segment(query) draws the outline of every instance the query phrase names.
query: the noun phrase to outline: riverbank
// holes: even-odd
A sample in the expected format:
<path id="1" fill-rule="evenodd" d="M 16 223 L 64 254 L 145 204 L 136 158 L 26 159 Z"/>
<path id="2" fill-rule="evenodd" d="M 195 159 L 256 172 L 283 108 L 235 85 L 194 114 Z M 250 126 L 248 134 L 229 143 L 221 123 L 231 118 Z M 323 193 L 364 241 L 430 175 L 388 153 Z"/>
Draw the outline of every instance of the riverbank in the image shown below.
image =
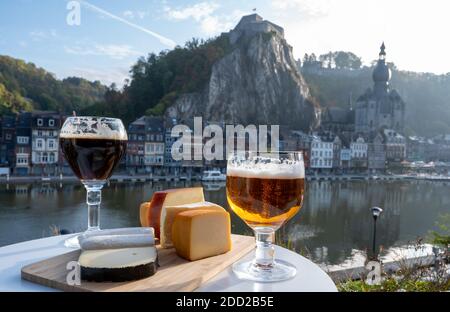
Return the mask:
<path id="1" fill-rule="evenodd" d="M 306 175 L 306 181 L 345 181 L 360 180 L 397 181 L 423 181 L 450 182 L 450 177 L 446 176 L 418 175 L 419 176 L 405 175 L 383 175 L 346 174 L 342 175 Z M 117 175 L 114 175 L 108 180 L 113 183 L 160 182 L 197 181 L 201 181 L 201 176 L 199 175 L 186 176 L 170 175 L 161 176 L 149 175 L 132 175 L 121 174 Z M 0 177 L 0 184 L 16 184 L 42 182 L 67 183 L 76 183 L 79 181 L 77 177 L 73 176 L 49 176 L 45 177 L 39 176 L 10 176 L 8 177 Z"/>

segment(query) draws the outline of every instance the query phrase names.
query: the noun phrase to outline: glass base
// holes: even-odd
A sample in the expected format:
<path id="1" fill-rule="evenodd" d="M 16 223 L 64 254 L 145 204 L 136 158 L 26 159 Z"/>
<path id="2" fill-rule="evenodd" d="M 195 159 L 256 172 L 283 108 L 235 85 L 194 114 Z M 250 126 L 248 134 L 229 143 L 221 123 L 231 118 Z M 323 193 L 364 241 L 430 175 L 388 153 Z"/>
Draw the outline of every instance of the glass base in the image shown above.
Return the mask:
<path id="1" fill-rule="evenodd" d="M 79 240 L 78 239 L 79 235 L 78 234 L 76 235 L 71 237 L 65 240 L 64 245 L 65 247 L 70 248 L 76 248 L 74 249 L 80 248 Z"/>
<path id="2" fill-rule="evenodd" d="M 243 261 L 234 263 L 232 267 L 233 271 L 240 279 L 253 281 L 258 282 L 275 282 L 287 280 L 292 278 L 296 275 L 297 271 L 296 267 L 289 263 L 283 260 L 275 259 L 272 266 L 263 268 L 256 266 L 252 260 L 247 261 Z"/>

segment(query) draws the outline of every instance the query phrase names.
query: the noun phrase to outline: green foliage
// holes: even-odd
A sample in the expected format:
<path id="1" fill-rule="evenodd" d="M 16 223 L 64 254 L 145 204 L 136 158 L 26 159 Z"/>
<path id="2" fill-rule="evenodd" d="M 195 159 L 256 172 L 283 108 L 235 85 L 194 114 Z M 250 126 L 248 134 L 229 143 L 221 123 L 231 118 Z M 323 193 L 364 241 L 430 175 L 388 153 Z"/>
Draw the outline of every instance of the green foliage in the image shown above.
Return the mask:
<path id="1" fill-rule="evenodd" d="M 413 279 L 397 279 L 393 277 L 389 277 L 382 281 L 381 285 L 369 285 L 365 283 L 365 281 L 360 280 L 352 281 L 348 281 L 341 283 L 337 285 L 339 291 L 344 292 L 395 292 L 399 291 L 416 292 L 428 292 L 445 291 L 450 290 L 450 280 L 443 284 L 430 281 L 419 280 Z"/>
<path id="2" fill-rule="evenodd" d="M 439 216 L 439 220 L 436 223 L 437 230 L 430 233 L 431 235 L 431 243 L 445 247 L 450 246 L 450 213 L 448 214 L 443 214 Z"/>
<path id="3" fill-rule="evenodd" d="M 50 110 L 57 110 L 68 113 L 93 104 L 102 99 L 106 88 L 98 82 L 90 82 L 84 79 L 73 77 L 62 80 L 57 80 L 54 76 L 43 69 L 37 67 L 32 63 L 26 63 L 25 61 L 6 56 L 0 56 L 0 113 L 15 113 L 22 110 L 29 111 L 33 109 Z"/>
<path id="4" fill-rule="evenodd" d="M 361 68 L 362 62 L 360 57 L 351 52 L 338 51 L 334 52 L 330 52 L 319 56 L 319 60 L 322 64 L 323 67 L 331 68 L 344 69 L 357 69 Z"/>
<path id="5" fill-rule="evenodd" d="M 132 79 L 130 85 L 124 88 L 125 99 L 131 103 L 133 107 L 133 114 L 132 118 L 136 118 L 142 114 L 161 115 L 165 112 L 166 108 L 174 102 L 179 94 L 199 91 L 208 82 L 213 64 L 230 51 L 230 46 L 228 38 L 225 34 L 218 37 L 205 41 L 201 41 L 195 38 L 186 43 L 184 47 L 177 47 L 170 51 L 164 51 L 157 55 L 152 53 L 146 58 L 140 58 L 130 71 Z"/>

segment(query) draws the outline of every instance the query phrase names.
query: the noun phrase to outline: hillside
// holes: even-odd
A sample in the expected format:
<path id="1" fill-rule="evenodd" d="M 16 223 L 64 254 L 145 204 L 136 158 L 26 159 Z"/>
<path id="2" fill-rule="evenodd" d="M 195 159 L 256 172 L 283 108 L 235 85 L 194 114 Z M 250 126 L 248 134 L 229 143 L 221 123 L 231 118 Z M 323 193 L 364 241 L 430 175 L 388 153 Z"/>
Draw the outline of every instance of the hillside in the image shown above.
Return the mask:
<path id="1" fill-rule="evenodd" d="M 74 110 L 78 111 L 103 99 L 106 89 L 100 82 L 91 82 L 81 78 L 73 77 L 62 80 L 56 79 L 52 74 L 41 68 L 36 67 L 33 63 L 26 63 L 25 61 L 6 56 L 0 55 L 0 114 L 11 113 L 15 113 L 21 110 L 29 111 L 33 109 L 48 110 L 58 110 L 62 112 L 69 113 Z"/>
<path id="2" fill-rule="evenodd" d="M 131 69 L 131 81 L 122 91 L 110 89 L 106 92 L 105 101 L 82 111 L 87 114 L 112 115 L 121 116 L 127 123 L 143 114 L 152 115 L 165 115 L 183 121 L 191 120 L 195 116 L 202 116 L 205 120 L 230 123 L 253 124 L 279 124 L 288 125 L 298 129 L 308 130 L 315 126 L 317 121 L 318 108 L 311 100 L 308 87 L 298 70 L 292 54 L 292 47 L 286 42 L 282 28 L 254 14 L 242 18 L 238 25 L 230 33 L 224 33 L 218 37 L 204 41 L 192 40 L 182 47 L 141 58 Z"/>

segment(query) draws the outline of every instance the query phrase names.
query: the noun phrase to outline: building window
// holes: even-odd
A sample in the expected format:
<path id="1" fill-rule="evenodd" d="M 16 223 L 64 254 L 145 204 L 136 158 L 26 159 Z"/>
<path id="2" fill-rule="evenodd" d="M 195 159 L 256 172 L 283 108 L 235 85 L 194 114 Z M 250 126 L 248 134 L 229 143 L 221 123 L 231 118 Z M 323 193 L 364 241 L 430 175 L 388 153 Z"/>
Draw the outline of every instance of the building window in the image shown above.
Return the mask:
<path id="1" fill-rule="evenodd" d="M 48 123 L 50 127 L 52 127 L 56 124 L 55 123 L 54 119 L 49 119 Z"/>
<path id="2" fill-rule="evenodd" d="M 54 140 L 50 140 L 49 139 L 48 144 L 49 149 L 53 149 L 54 147 Z"/>
<path id="3" fill-rule="evenodd" d="M 55 155 L 52 153 L 50 153 L 49 156 L 49 163 L 54 163 L 55 161 Z"/>
<path id="4" fill-rule="evenodd" d="M 38 118 L 37 121 L 37 125 L 39 126 L 43 126 L 43 119 L 42 118 Z"/>
<path id="5" fill-rule="evenodd" d="M 42 163 L 47 163 L 48 161 L 48 157 L 47 153 L 43 153 L 42 158 L 41 159 Z"/>
<path id="6" fill-rule="evenodd" d="M 12 139 L 12 135 L 9 133 L 8 132 L 5 136 L 6 141 L 7 140 L 11 140 Z"/>
<path id="7" fill-rule="evenodd" d="M 42 136 L 42 131 L 39 130 L 37 133 L 38 136 Z"/>
<path id="8" fill-rule="evenodd" d="M 28 144 L 29 140 L 29 138 L 28 137 L 18 136 L 17 139 L 17 143 L 20 144 Z"/>
<path id="9" fill-rule="evenodd" d="M 36 141 L 36 145 L 38 149 L 42 149 L 43 147 L 43 140 L 39 139 Z"/>

